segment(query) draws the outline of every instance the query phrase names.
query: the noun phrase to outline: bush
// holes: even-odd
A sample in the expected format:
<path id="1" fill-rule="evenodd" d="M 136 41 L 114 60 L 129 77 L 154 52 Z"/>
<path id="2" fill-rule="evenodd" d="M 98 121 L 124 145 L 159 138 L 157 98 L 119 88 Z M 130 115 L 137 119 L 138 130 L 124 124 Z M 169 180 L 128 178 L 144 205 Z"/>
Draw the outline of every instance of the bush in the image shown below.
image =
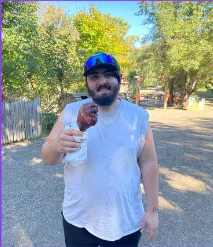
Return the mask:
<path id="1" fill-rule="evenodd" d="M 50 132 L 54 125 L 58 117 L 55 113 L 44 113 L 42 116 L 43 120 L 42 118 L 42 127 L 45 132 L 48 131 L 46 132 Z"/>

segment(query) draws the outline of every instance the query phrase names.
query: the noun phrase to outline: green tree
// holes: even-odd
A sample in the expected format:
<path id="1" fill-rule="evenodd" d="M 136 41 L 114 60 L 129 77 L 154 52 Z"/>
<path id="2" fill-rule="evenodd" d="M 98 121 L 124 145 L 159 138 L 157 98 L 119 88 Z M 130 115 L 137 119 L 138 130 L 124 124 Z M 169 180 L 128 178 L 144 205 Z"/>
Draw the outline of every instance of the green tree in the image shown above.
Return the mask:
<path id="1" fill-rule="evenodd" d="M 42 67 L 44 79 L 46 78 L 50 86 L 57 87 L 60 91 L 60 93 L 63 93 L 65 89 L 69 87 L 70 83 L 75 82 L 79 80 L 80 68 L 81 64 L 80 64 L 76 50 L 76 42 L 79 38 L 78 32 L 74 26 L 72 21 L 72 17 L 68 16 L 63 8 L 52 6 L 54 5 L 45 4 L 42 9 L 40 13 L 40 18 L 41 22 L 40 29 L 40 46 L 42 53 Z"/>
<path id="2" fill-rule="evenodd" d="M 3 71 L 3 98 L 20 98 L 24 96 L 30 97 L 33 86 L 33 82 L 37 73 L 38 69 L 39 60 L 38 37 L 38 20 L 37 13 L 39 6 L 39 4 L 35 2 L 3 2 L 2 5 L 3 16 L 2 19 L 2 28 L 3 38 L 2 47 L 3 63 L 2 67 Z"/>
<path id="3" fill-rule="evenodd" d="M 135 63 L 135 68 L 137 72 L 137 76 L 138 75 L 142 76 L 142 81 L 141 79 L 140 87 L 146 88 L 149 87 L 156 86 L 157 83 L 159 79 L 159 73 L 158 64 L 156 61 L 156 56 L 155 58 L 156 51 L 156 47 L 152 44 L 147 44 L 139 48 L 137 48 L 132 55 L 132 59 L 134 59 Z"/>
<path id="4" fill-rule="evenodd" d="M 149 39 L 152 43 L 150 49 L 154 47 L 154 57 L 156 74 L 160 75 L 162 80 L 164 79 L 167 84 L 171 85 L 175 82 L 183 97 L 187 98 L 189 96 L 199 87 L 211 80 L 213 75 L 212 72 L 213 50 L 212 41 L 213 31 L 212 27 L 213 13 L 213 4 L 209 2 L 202 3 L 194 2 L 141 2 L 139 5 L 140 9 L 138 15 L 144 14 L 146 17 L 144 24 L 152 24 L 153 27 L 145 40 Z"/>
<path id="5" fill-rule="evenodd" d="M 132 36 L 126 37 L 127 32 L 130 27 L 128 23 L 124 22 L 124 20 L 120 18 L 114 17 L 108 14 L 103 14 L 99 11 L 91 4 L 89 14 L 81 10 L 74 18 L 74 23 L 76 27 L 80 34 L 80 38 L 78 41 L 78 46 L 85 51 L 82 57 L 82 62 L 89 56 L 97 52 L 106 52 L 115 55 L 119 62 L 121 67 L 122 72 L 127 75 L 130 65 L 129 58 L 130 51 L 134 48 L 134 43 L 138 37 Z"/>
<path id="6" fill-rule="evenodd" d="M 45 111 L 51 111 L 49 110 L 57 106 L 57 100 L 58 96 L 68 90 L 72 85 L 83 81 L 82 70 L 82 65 L 79 58 L 78 51 L 80 54 L 81 50 L 76 48 L 77 44 L 76 42 L 79 38 L 79 34 L 73 23 L 72 17 L 66 13 L 64 8 L 48 4 L 43 4 L 39 14 L 40 23 L 39 34 L 40 38 L 39 45 L 41 53 L 40 68 L 40 80 L 37 85 L 40 90 L 40 93 L 43 97 L 43 102 L 45 106 Z"/>

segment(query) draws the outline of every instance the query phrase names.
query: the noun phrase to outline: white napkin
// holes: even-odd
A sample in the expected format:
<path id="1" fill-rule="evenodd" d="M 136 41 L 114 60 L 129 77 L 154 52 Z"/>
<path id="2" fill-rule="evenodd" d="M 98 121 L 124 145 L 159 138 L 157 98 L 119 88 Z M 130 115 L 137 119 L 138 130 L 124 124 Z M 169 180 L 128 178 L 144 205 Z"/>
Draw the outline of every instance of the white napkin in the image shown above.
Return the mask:
<path id="1" fill-rule="evenodd" d="M 76 142 L 81 142 L 81 146 L 78 151 L 71 153 L 67 153 L 65 157 L 64 156 L 64 161 L 66 164 L 70 162 L 73 167 L 76 167 L 83 163 L 87 156 L 87 140 L 88 136 L 87 132 L 83 132 L 83 136 L 73 136 Z M 77 123 L 71 123 L 64 128 L 66 129 L 70 129 L 79 130 Z"/>

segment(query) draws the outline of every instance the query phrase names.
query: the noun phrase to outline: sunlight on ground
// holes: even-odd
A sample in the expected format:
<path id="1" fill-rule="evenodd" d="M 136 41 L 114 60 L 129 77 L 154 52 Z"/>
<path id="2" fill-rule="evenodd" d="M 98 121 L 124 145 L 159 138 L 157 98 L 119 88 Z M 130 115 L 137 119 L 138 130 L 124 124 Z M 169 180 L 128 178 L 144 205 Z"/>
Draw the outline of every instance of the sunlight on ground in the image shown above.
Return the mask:
<path id="1" fill-rule="evenodd" d="M 209 142 L 211 143 L 208 143 L 204 146 L 209 147 L 212 149 L 213 149 L 213 143 Z"/>
<path id="2" fill-rule="evenodd" d="M 38 158 L 33 158 L 32 161 L 31 165 L 33 166 L 41 163 L 42 161 L 42 159 Z"/>
<path id="3" fill-rule="evenodd" d="M 13 220 L 14 225 L 12 229 L 13 233 L 13 235 L 17 237 L 16 244 L 17 247 L 26 246 L 33 246 L 33 244 L 31 240 L 27 234 L 26 233 L 22 226 L 23 224 L 24 226 L 24 224 L 20 222 L 19 218 L 16 216 L 14 216 L 13 218 L 14 222 Z"/>
<path id="4" fill-rule="evenodd" d="M 28 237 L 23 229 L 19 229 L 19 235 L 20 239 L 17 244 L 17 245 L 21 247 L 22 246 L 33 246 L 33 244 L 29 237 Z"/>
<path id="5" fill-rule="evenodd" d="M 55 177 L 62 178 L 64 177 L 63 174 L 54 174 Z"/>
<path id="6" fill-rule="evenodd" d="M 161 196 L 159 196 L 159 208 L 163 210 L 169 210 L 173 211 L 180 212 L 182 211 L 180 207 L 176 204 L 173 202 L 168 200 Z"/>
<path id="7" fill-rule="evenodd" d="M 204 159 L 206 158 L 199 155 L 196 155 L 192 154 L 194 155 L 185 153 L 184 156 L 185 160 L 186 158 L 191 159 L 202 160 L 206 160 Z"/>
<path id="8" fill-rule="evenodd" d="M 13 143 L 5 145 L 3 145 L 4 148 L 9 149 L 14 148 L 14 146 L 28 147 L 27 146 L 31 143 L 29 142 L 25 141 L 27 142 L 21 142 Z"/>
<path id="9" fill-rule="evenodd" d="M 209 190 L 210 188 L 205 183 L 197 179 L 187 175 L 183 175 L 177 172 L 171 171 L 167 168 L 160 168 L 160 173 L 164 175 L 167 179 L 166 181 L 170 187 L 171 187 L 177 190 L 184 191 L 189 191 L 193 192 L 206 193 L 208 188 Z"/>
<path id="10" fill-rule="evenodd" d="M 163 196 L 161 192 L 159 192 L 159 209 L 162 210 L 168 210 L 177 212 L 181 212 L 182 211 L 180 207 L 175 203 L 172 201 L 168 200 L 165 198 Z M 145 204 L 147 203 L 146 200 L 143 184 L 142 183 L 140 184 L 143 195 L 143 200 Z"/>
<path id="11" fill-rule="evenodd" d="M 200 146 L 199 150 L 205 152 L 213 153 L 212 151 L 213 149 L 213 144 L 211 145 L 206 144 L 206 146 L 210 146 L 211 148 L 212 149 L 201 148 Z"/>
<path id="12" fill-rule="evenodd" d="M 168 144 L 173 145 L 179 146 L 183 146 L 183 143 L 181 142 L 175 142 L 167 141 Z"/>
<path id="13" fill-rule="evenodd" d="M 31 143 L 29 142 L 20 142 L 14 145 L 19 146 L 25 147 L 29 145 Z"/>

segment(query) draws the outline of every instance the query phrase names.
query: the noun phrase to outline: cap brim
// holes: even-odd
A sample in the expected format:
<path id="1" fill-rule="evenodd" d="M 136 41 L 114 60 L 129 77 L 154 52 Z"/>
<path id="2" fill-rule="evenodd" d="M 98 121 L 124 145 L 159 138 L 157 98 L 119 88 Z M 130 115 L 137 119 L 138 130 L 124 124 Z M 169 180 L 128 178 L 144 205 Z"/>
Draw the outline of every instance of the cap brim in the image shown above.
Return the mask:
<path id="1" fill-rule="evenodd" d="M 85 71 L 83 75 L 86 76 L 92 71 L 97 68 L 104 68 L 112 70 L 110 71 L 115 71 L 119 69 L 114 65 L 110 64 L 98 64 L 96 65 L 95 65 L 86 71 Z"/>

